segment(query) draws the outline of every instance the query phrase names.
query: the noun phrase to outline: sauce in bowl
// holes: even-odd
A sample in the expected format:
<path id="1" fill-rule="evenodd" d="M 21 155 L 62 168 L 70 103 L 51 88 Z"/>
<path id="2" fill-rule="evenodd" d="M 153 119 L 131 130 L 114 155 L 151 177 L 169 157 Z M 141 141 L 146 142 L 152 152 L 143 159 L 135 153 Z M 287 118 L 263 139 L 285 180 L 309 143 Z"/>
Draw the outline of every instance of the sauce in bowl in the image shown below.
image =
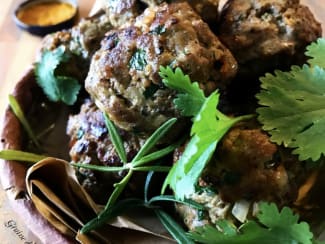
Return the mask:
<path id="1" fill-rule="evenodd" d="M 70 4 L 65 2 L 40 2 L 33 4 L 29 5 L 21 9 L 17 13 L 17 18 L 22 22 L 28 25 L 42 26 L 46 26 L 53 25 L 57 24 L 73 17 L 76 12 L 76 8 Z"/>

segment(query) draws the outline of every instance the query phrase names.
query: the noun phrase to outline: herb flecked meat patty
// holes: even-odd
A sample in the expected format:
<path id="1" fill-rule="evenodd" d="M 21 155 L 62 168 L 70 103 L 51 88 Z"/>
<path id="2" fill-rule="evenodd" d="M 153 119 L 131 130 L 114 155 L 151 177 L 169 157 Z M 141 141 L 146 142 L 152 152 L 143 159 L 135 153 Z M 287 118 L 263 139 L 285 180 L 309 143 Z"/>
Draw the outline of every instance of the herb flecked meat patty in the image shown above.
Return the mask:
<path id="1" fill-rule="evenodd" d="M 94 54 L 86 81 L 85 87 L 98 107 L 107 113 L 111 120 L 119 127 L 129 131 L 151 132 L 169 118 L 180 117 L 172 102 L 175 93 L 163 86 L 159 73 L 159 67 L 168 65 L 174 68 L 179 67 L 195 81 L 199 81 L 199 85 L 208 94 L 218 88 L 222 87 L 236 74 L 237 64 L 232 55 L 211 31 L 208 26 L 192 9 L 188 4 L 182 3 L 163 4 L 152 8 L 147 8 L 143 14 L 139 16 L 134 24 L 129 27 L 110 31 L 102 42 L 101 48 Z"/>
<path id="2" fill-rule="evenodd" d="M 281 69 L 288 68 L 293 64 L 302 64 L 304 61 L 304 53 L 306 46 L 321 36 L 322 31 L 320 23 L 316 20 L 307 6 L 301 5 L 299 0 L 228 0 L 221 13 L 219 32 L 219 38 L 230 50 L 237 60 L 240 74 L 246 76 L 260 76 L 267 72 L 271 72 L 276 68 Z"/>
<path id="3" fill-rule="evenodd" d="M 199 14 L 204 21 L 210 24 L 216 24 L 218 15 L 219 0 L 174 0 L 170 1 L 156 0 L 127 0 L 123 1 L 104 1 L 103 5 L 109 19 L 114 27 L 127 26 L 134 22 L 137 16 L 143 13 L 144 10 L 148 7 L 152 7 L 157 6 L 165 2 L 171 3 L 172 2 L 188 2 L 189 4 L 197 14 Z"/>
<path id="4" fill-rule="evenodd" d="M 263 201 L 274 202 L 279 206 L 292 206 L 297 198 L 299 188 L 305 181 L 309 172 L 304 162 L 299 162 L 297 156 L 292 155 L 289 150 L 279 146 L 271 142 L 269 136 L 261 130 L 260 126 L 254 121 L 242 122 L 231 129 L 220 142 L 212 159 L 208 164 L 200 177 L 199 182 L 200 187 L 196 193 L 192 194 L 189 198 L 204 205 L 207 209 L 206 215 L 200 217 L 198 211 L 188 206 L 181 204 L 177 205 L 177 210 L 181 216 L 188 228 L 192 229 L 198 226 L 211 223 L 215 224 L 219 219 L 234 219 L 231 213 L 232 208 L 236 202 L 244 201 L 251 205 L 255 202 Z M 182 154 L 182 148 L 174 152 L 174 161 L 176 162 Z"/>
<path id="5" fill-rule="evenodd" d="M 87 99 L 81 107 L 79 114 L 69 116 L 67 127 L 67 133 L 70 137 L 70 152 L 69 152 L 72 162 L 86 164 L 111 166 L 120 166 L 123 164 L 115 150 L 106 127 L 103 114 L 91 100 Z M 113 184 L 122 179 L 125 173 L 121 172 L 105 172 L 95 171 L 83 168 L 78 168 L 75 172 L 80 183 L 95 200 L 96 202 L 103 203 L 108 199 L 109 195 L 113 188 Z M 132 159 L 144 143 L 144 140 L 135 135 L 119 129 L 119 134 L 123 140 L 128 160 Z M 142 185 L 141 174 L 136 174 L 137 179 L 130 182 L 126 194 L 136 194 L 141 188 L 137 187 L 138 184 Z"/>
<path id="6" fill-rule="evenodd" d="M 52 51 L 61 46 L 65 47 L 65 53 L 69 54 L 70 58 L 68 65 L 61 65 L 66 73 L 77 78 L 82 84 L 88 73 L 91 58 L 95 51 L 100 48 L 100 43 L 106 32 L 112 29 L 112 26 L 107 15 L 102 11 L 94 16 L 83 19 L 76 25 L 70 29 L 60 31 L 46 35 L 42 41 L 42 44 L 40 52 L 41 54 L 47 51 Z"/>

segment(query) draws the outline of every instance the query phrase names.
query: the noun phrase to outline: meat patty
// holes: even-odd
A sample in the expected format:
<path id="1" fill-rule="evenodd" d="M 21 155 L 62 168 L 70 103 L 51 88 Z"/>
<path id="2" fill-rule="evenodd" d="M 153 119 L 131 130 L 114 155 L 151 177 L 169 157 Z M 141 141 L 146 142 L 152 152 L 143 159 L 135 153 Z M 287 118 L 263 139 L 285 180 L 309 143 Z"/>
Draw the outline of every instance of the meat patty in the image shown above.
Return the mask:
<path id="1" fill-rule="evenodd" d="M 208 94 L 217 88 L 222 86 L 236 74 L 237 63 L 231 54 L 187 3 L 181 3 L 163 4 L 155 7 L 147 8 L 143 14 L 139 16 L 134 24 L 126 28 L 110 31 L 102 42 L 102 47 L 94 54 L 85 85 L 86 89 L 99 107 L 108 114 L 111 120 L 119 127 L 129 131 L 150 133 L 168 119 L 172 117 L 179 117 L 178 112 L 173 105 L 174 92 L 164 87 L 159 76 L 159 67 L 168 65 L 174 68 L 179 67 L 194 80 L 198 81 L 203 90 Z"/>
<path id="2" fill-rule="evenodd" d="M 70 29 L 56 32 L 48 35 L 43 38 L 42 43 L 42 50 L 53 50 L 59 46 L 63 45 L 73 53 L 82 57 L 89 60 L 94 52 L 100 47 L 100 43 L 106 32 L 112 29 L 112 26 L 108 17 L 105 13 L 101 12 L 96 15 L 88 18 L 81 19 L 79 23 Z"/>
<path id="3" fill-rule="evenodd" d="M 67 129 L 67 133 L 70 137 L 70 153 L 71 161 L 76 163 L 111 166 L 120 166 L 123 164 L 115 150 L 105 125 L 103 114 L 91 100 L 87 100 L 81 107 L 80 113 L 76 115 L 71 115 L 68 121 Z M 78 167 L 75 172 L 80 183 L 95 200 L 96 202 L 105 203 L 110 195 L 113 188 L 113 184 L 122 179 L 126 172 L 119 172 L 111 173 L 95 171 Z M 133 134 L 120 130 L 119 131 L 121 137 L 122 137 L 128 160 L 131 160 L 145 141 Z M 137 180 L 131 180 L 131 181 L 125 194 L 135 194 L 140 190 L 137 186 L 143 182 L 140 174 L 136 174 Z"/>
<path id="4" fill-rule="evenodd" d="M 270 141 L 269 135 L 264 132 L 256 122 L 253 120 L 240 123 L 231 129 L 220 142 L 213 157 L 204 170 L 200 177 L 199 185 L 202 187 L 211 187 L 221 198 L 224 202 L 233 203 L 242 199 L 250 201 L 269 201 L 278 203 L 280 205 L 287 204 L 291 204 L 296 200 L 299 186 L 306 180 L 308 172 L 304 162 L 299 162 L 297 156 L 291 154 L 291 151 L 275 144 Z M 174 152 L 174 163 L 182 156 L 183 148 L 181 147 Z"/>
<path id="5" fill-rule="evenodd" d="M 189 196 L 190 199 L 205 206 L 205 212 L 201 212 L 187 205 L 179 204 L 176 207 L 177 212 L 180 214 L 186 226 L 191 230 L 199 226 L 210 224 L 214 224 L 221 219 L 226 219 L 234 222 L 234 217 L 238 218 L 234 211 L 236 204 L 247 207 L 248 215 L 252 214 L 254 203 L 259 201 L 274 202 L 280 207 L 287 206 L 293 206 L 298 195 L 299 188 L 305 181 L 310 173 L 303 161 L 299 162 L 297 157 L 292 155 L 289 151 L 270 142 L 269 137 L 266 133 L 261 130 L 259 125 L 254 121 L 246 121 L 239 124 L 231 129 L 220 142 L 213 157 L 201 175 L 198 184 L 197 191 Z M 180 148 L 174 152 L 174 161 L 176 162 L 182 154 L 184 148 Z"/>
<path id="6" fill-rule="evenodd" d="M 140 15 L 146 7 L 141 1 L 137 0 L 116 0 L 114 1 L 104 1 L 103 3 L 106 13 L 110 20 L 112 25 L 117 28 L 120 27 L 129 25 L 133 23 L 138 15 Z"/>
<path id="7" fill-rule="evenodd" d="M 235 202 L 241 199 L 245 199 L 251 201 L 258 201 L 262 200 L 275 202 L 280 205 L 293 203 L 297 196 L 299 186 L 306 177 L 306 173 L 303 162 L 299 162 L 298 158 L 292 155 L 288 150 L 276 145 L 269 140 L 269 136 L 255 123 L 251 122 L 245 122 L 231 129 L 223 139 L 217 148 L 215 158 L 209 165 L 202 175 L 203 184 L 213 185 L 218 191 L 223 200 L 229 202 Z"/>
<path id="8" fill-rule="evenodd" d="M 301 64 L 304 60 L 304 53 L 306 46 L 321 36 L 322 31 L 320 23 L 315 19 L 309 8 L 300 4 L 298 0 L 228 0 L 221 13 L 219 37 L 222 41 L 231 51 L 238 62 L 240 75 L 250 76 L 258 76 L 262 75 L 266 72 L 271 72 L 277 68 L 287 68 L 293 64 Z"/>
<path id="9" fill-rule="evenodd" d="M 216 24 L 218 15 L 219 0 L 174 0 L 170 1 L 158 0 L 117 0 L 113 1 L 104 1 L 103 5 L 106 12 L 113 26 L 118 28 L 127 26 L 133 23 L 138 15 L 142 14 L 145 8 L 157 6 L 165 2 L 171 3 L 172 2 L 188 2 L 193 9 L 199 14 L 204 21 L 210 24 Z"/>
<path id="10" fill-rule="evenodd" d="M 204 21 L 210 24 L 216 24 L 218 15 L 219 0 L 174 0 L 170 1 L 158 0 L 143 0 L 141 1 L 145 3 L 149 6 L 153 6 L 161 4 L 163 2 L 188 2 L 189 4 L 194 10 L 197 14 L 199 14 Z"/>
<path id="11" fill-rule="evenodd" d="M 70 59 L 68 67 L 64 67 L 65 75 L 70 75 L 77 78 L 82 83 L 86 77 L 89 67 L 91 58 L 95 51 L 100 48 L 100 43 L 106 32 L 112 29 L 112 25 L 111 25 L 107 15 L 101 12 L 96 15 L 88 18 L 83 19 L 76 25 L 70 29 L 66 30 L 59 31 L 48 35 L 44 37 L 42 41 L 42 45 L 40 53 L 42 53 L 48 50 L 54 50 L 60 46 L 64 46 L 66 50 L 66 53 L 70 54 Z"/>

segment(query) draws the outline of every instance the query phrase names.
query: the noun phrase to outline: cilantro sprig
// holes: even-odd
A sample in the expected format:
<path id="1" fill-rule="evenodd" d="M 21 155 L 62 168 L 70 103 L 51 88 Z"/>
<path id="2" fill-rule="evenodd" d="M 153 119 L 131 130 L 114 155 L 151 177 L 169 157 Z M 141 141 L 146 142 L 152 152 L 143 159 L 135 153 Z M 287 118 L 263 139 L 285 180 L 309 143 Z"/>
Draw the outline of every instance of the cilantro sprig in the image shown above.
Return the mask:
<path id="1" fill-rule="evenodd" d="M 305 160 L 310 159 L 316 162 L 325 152 L 325 137 L 323 136 L 325 129 L 325 57 L 324 53 L 325 47 L 325 39 L 320 39 L 315 43 L 311 44 L 307 49 L 306 54 L 312 58 L 308 61 L 310 65 L 305 64 L 301 67 L 293 66 L 290 71 L 286 72 L 277 70 L 274 74 L 267 74 L 260 79 L 262 91 L 257 95 L 258 103 L 263 106 L 257 109 L 258 119 L 263 125 L 263 129 L 271 134 L 271 141 L 276 143 L 293 149 L 293 153 L 298 155 L 300 160 Z"/>
<path id="2" fill-rule="evenodd" d="M 174 164 L 165 181 L 162 190 L 163 193 L 169 184 L 177 199 L 183 199 L 195 192 L 195 187 L 199 177 L 208 162 L 212 156 L 218 143 L 221 139 L 233 125 L 242 120 L 253 117 L 251 115 L 247 115 L 234 118 L 229 117 L 220 112 L 217 108 L 219 100 L 219 94 L 217 91 L 206 97 L 196 81 L 192 83 L 188 75 L 184 75 L 180 68 L 176 68 L 175 72 L 169 67 L 165 68 L 161 66 L 160 71 L 163 82 L 166 86 L 176 90 L 180 93 L 174 101 L 175 106 L 181 111 L 183 115 L 194 117 L 191 132 L 191 138 L 178 162 Z"/>
<path id="3" fill-rule="evenodd" d="M 259 212 L 256 220 L 250 220 L 240 226 L 238 229 L 227 222 L 223 220 L 217 222 L 217 228 L 211 225 L 196 228 L 196 229 L 188 234 L 190 238 L 201 243 L 212 244 L 221 244 L 226 243 L 237 244 L 250 244 L 252 243 L 267 244 L 279 243 L 284 244 L 290 244 L 294 243 L 301 244 L 313 244 L 313 235 L 310 230 L 309 225 L 305 222 L 299 222 L 299 216 L 294 214 L 290 208 L 284 207 L 280 212 L 274 203 L 267 203 L 263 202 L 259 204 Z"/>
<path id="4" fill-rule="evenodd" d="M 76 102 L 79 91 L 82 88 L 77 79 L 69 76 L 60 75 L 56 74 L 56 70 L 60 64 L 65 63 L 69 61 L 70 57 L 65 51 L 65 46 L 59 46 L 58 48 L 52 51 L 47 50 L 43 52 L 40 61 L 35 64 L 35 72 L 36 78 L 38 85 L 42 88 L 44 93 L 46 94 L 50 101 L 56 102 L 61 101 L 68 105 L 72 105 Z"/>

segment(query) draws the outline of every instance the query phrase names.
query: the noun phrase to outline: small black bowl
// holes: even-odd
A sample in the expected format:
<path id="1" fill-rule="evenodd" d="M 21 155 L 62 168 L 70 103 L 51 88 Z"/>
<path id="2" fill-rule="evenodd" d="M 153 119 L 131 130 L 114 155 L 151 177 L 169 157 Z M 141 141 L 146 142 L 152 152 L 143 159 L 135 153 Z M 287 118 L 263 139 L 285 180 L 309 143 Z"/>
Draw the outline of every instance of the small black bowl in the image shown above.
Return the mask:
<path id="1" fill-rule="evenodd" d="M 27 0 L 19 5 L 14 12 L 13 18 L 17 26 L 23 30 L 35 35 L 41 36 L 64 29 L 68 29 L 74 25 L 78 14 L 78 8 L 77 1 L 75 0 Z M 32 5 L 43 3 L 54 3 L 52 2 L 57 2 L 66 3 L 70 4 L 75 10 L 74 14 L 70 17 L 56 24 L 50 25 L 33 25 L 25 23 L 20 20 L 17 15 L 19 11 L 21 11 L 25 8 L 29 7 Z"/>

